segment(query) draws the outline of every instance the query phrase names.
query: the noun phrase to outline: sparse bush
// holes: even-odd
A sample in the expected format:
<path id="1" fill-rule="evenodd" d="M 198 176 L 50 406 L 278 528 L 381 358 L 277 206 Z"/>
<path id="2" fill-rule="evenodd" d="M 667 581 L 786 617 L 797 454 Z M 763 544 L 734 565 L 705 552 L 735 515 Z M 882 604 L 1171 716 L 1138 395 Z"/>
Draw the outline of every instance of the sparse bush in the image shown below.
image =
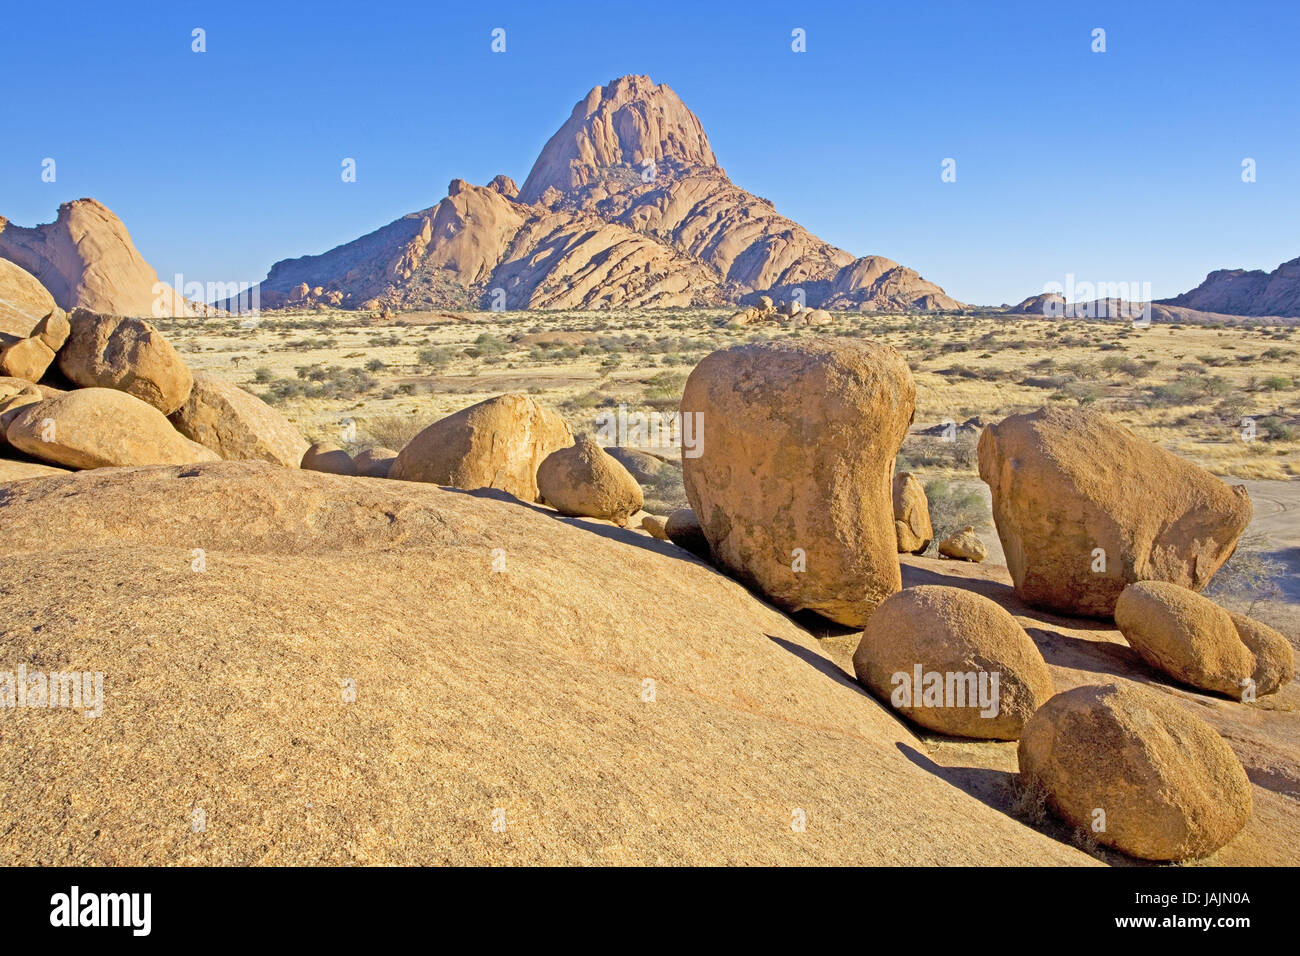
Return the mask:
<path id="1" fill-rule="evenodd" d="M 969 526 L 979 530 L 987 527 L 991 520 L 990 508 L 978 486 L 968 485 L 956 485 L 944 479 L 933 479 L 925 484 L 925 491 L 928 501 L 932 526 L 934 530 L 934 540 L 938 541 Z"/>
<path id="2" fill-rule="evenodd" d="M 417 354 L 417 362 L 421 365 L 439 371 L 449 365 L 453 357 L 453 353 L 451 349 L 444 347 L 426 347 L 419 350 Z"/>
<path id="3" fill-rule="evenodd" d="M 1206 596 L 1233 610 L 1249 615 L 1260 601 L 1280 599 L 1284 593 L 1280 583 L 1287 570 L 1284 564 L 1259 548 L 1259 541 L 1241 542 L 1236 552 L 1218 571 L 1204 592 Z"/>

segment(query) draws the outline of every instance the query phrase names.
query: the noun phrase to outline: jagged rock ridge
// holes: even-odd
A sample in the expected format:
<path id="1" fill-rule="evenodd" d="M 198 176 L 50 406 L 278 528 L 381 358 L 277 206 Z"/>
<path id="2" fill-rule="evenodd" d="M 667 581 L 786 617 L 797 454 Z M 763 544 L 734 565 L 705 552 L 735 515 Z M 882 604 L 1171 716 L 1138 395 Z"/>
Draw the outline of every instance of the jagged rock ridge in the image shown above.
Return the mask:
<path id="1" fill-rule="evenodd" d="M 1166 305 L 1190 308 L 1198 311 L 1236 315 L 1291 317 L 1300 316 L 1300 257 L 1280 264 L 1274 271 L 1233 269 L 1217 270 L 1208 274 L 1204 282 L 1192 290 L 1161 302 Z"/>

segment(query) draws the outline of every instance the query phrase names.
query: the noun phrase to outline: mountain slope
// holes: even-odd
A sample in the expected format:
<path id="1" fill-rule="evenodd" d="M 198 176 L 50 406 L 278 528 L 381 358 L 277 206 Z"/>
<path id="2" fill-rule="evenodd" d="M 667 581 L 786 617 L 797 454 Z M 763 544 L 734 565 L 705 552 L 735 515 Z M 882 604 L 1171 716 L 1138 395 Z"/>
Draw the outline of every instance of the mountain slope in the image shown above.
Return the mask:
<path id="1" fill-rule="evenodd" d="M 1293 317 L 1300 316 L 1300 257 L 1280 264 L 1273 272 L 1240 269 L 1212 271 L 1198 287 L 1176 297 L 1161 301 L 1166 305 L 1184 307 L 1200 311 L 1236 315 Z"/>
<path id="2" fill-rule="evenodd" d="M 833 301 L 835 308 L 957 309 L 963 306 L 913 271 L 878 256 L 858 260 L 777 213 L 770 202 L 735 186 L 718 164 L 699 120 L 668 86 L 632 75 L 591 90 L 546 144 L 521 188 L 502 175 L 483 188 L 454 179 L 443 201 L 323 254 L 276 262 L 260 289 L 263 306 L 319 302 L 353 308 L 578 308 L 721 305 L 765 293 L 789 297 L 800 291 L 809 306 Z"/>

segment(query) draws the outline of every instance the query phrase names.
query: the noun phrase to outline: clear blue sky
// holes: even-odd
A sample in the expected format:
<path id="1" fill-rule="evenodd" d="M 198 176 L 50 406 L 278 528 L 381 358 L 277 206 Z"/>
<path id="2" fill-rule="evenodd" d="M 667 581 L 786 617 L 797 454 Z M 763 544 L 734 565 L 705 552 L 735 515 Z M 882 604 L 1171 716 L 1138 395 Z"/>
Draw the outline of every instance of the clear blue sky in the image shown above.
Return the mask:
<path id="1" fill-rule="evenodd" d="M 673 87 L 701 119 L 722 165 L 739 185 L 774 201 L 778 210 L 855 255 L 882 254 L 917 269 L 961 300 L 982 304 L 1016 301 L 1073 272 L 1080 280 L 1150 282 L 1156 298 L 1183 292 L 1218 267 L 1271 268 L 1300 254 L 1300 9 L 1297 3 L 893 3 L 643 2 L 313 3 L 297 10 L 239 1 L 205 3 L 15 3 L 7 5 L 0 41 L 5 91 L 0 101 L 0 213 L 23 226 L 51 220 L 60 201 L 92 195 L 121 215 L 141 252 L 166 280 L 179 270 L 190 281 L 257 281 L 276 260 L 325 250 L 440 200 L 453 176 L 483 184 L 500 171 L 522 181 L 540 148 L 587 90 L 625 73 L 644 73 Z M 948 156 L 957 160 L 957 183 L 941 183 L 940 164 Z M 490 52 L 490 30 L 506 28 L 507 53 Z M 357 159 L 358 182 L 341 182 L 342 158 Z M 207 53 L 190 52 L 194 27 L 207 30 Z M 807 53 L 791 52 L 791 29 L 806 29 Z M 1240 181 L 1245 156 L 1257 160 L 1257 183 Z M 1091 53 L 1091 31 L 1105 28 L 1107 53 Z M 57 182 L 40 181 L 45 157 L 57 161 Z"/>

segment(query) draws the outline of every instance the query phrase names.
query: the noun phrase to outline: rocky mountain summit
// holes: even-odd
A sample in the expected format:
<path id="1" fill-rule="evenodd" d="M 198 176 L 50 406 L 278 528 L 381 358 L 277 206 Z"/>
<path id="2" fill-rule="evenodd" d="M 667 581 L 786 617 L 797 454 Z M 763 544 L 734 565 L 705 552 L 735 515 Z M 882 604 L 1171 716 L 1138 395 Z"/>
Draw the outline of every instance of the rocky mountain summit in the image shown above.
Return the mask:
<path id="1" fill-rule="evenodd" d="M 718 163 L 699 119 L 669 87 L 642 76 L 626 76 L 590 91 L 543 149 L 521 188 L 503 174 L 484 187 L 454 179 L 443 201 L 323 254 L 277 262 L 260 288 L 265 307 L 321 302 L 347 308 L 586 308 L 749 304 L 761 294 L 839 309 L 946 310 L 963 308 L 938 286 L 892 260 L 878 256 L 858 258 L 825 242 L 776 211 L 771 202 L 735 186 Z"/>

